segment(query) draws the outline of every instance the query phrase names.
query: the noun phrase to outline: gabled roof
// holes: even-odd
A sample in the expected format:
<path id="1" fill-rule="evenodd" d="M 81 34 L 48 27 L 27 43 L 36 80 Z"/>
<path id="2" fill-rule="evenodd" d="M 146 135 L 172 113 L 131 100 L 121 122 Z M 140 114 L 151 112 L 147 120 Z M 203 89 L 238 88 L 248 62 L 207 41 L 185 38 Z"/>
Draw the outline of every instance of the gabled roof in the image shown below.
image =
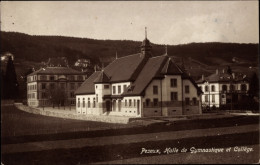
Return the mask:
<path id="1" fill-rule="evenodd" d="M 98 75 L 96 79 L 95 78 L 94 83 L 107 83 L 111 80 L 110 79 L 103 70 L 98 74 Z"/>
<path id="2" fill-rule="evenodd" d="M 142 93 L 156 75 L 158 75 L 158 72 L 160 72 L 162 68 L 165 64 L 167 60 L 167 56 L 160 56 L 156 57 L 150 58 L 140 73 L 136 80 L 129 88 L 130 89 L 123 93 L 123 95 L 141 95 Z"/>
<path id="3" fill-rule="evenodd" d="M 84 81 L 82 85 L 75 91 L 75 94 L 79 95 L 84 94 L 95 94 L 95 89 L 94 80 L 99 76 L 100 72 L 101 71 L 96 71 L 98 72 L 94 72 L 88 79 Z"/>
<path id="4" fill-rule="evenodd" d="M 183 72 L 179 66 L 170 59 L 172 58 L 168 58 L 167 62 L 166 63 L 162 69 L 161 72 L 161 74 L 172 75 L 184 74 L 183 73 Z"/>
<path id="5" fill-rule="evenodd" d="M 110 82 L 119 82 L 130 81 L 134 81 L 137 75 L 138 75 L 146 61 L 149 60 L 145 57 L 147 56 L 141 56 L 141 54 L 139 53 L 137 54 L 131 55 L 119 58 L 115 60 L 106 67 L 104 68 L 104 72 L 106 73 L 109 78 L 110 76 Z"/>
<path id="6" fill-rule="evenodd" d="M 52 75 L 56 74 L 57 75 L 62 74 L 66 75 L 69 74 L 73 74 L 77 75 L 79 74 L 83 74 L 82 72 L 72 69 L 68 67 L 45 67 L 47 68 L 42 68 L 28 75 L 29 76 L 39 74 L 45 74 L 45 75 L 47 74 Z"/>

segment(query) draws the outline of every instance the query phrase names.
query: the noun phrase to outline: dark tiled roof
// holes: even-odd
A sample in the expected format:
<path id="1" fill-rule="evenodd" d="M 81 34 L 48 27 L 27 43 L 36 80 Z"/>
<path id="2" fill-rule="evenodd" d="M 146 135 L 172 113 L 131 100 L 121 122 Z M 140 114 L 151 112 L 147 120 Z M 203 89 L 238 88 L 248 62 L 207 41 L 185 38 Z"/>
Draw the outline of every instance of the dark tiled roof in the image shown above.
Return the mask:
<path id="1" fill-rule="evenodd" d="M 161 74 L 174 75 L 183 74 L 183 72 L 179 66 L 170 59 L 172 58 L 168 58 L 168 60 L 162 69 Z"/>
<path id="2" fill-rule="evenodd" d="M 110 78 L 106 75 L 104 71 L 101 71 L 97 77 L 94 81 L 94 83 L 108 83 L 110 80 Z"/>
<path id="3" fill-rule="evenodd" d="M 213 73 L 215 74 L 211 74 L 210 76 L 204 78 L 204 81 L 202 78 L 197 81 L 196 83 L 202 83 L 206 81 L 211 82 L 230 82 L 231 80 L 236 81 L 248 81 L 248 77 L 244 76 L 246 77 L 243 76 L 245 75 L 235 74 L 235 78 L 233 79 L 232 75 L 231 75 L 227 73 L 217 73 L 219 74 Z"/>
<path id="4" fill-rule="evenodd" d="M 45 75 L 47 74 L 52 75 L 57 74 L 55 75 L 64 74 L 77 74 L 75 75 L 79 74 L 83 74 L 82 72 L 66 67 L 45 67 L 47 68 L 42 68 L 28 75 L 29 76 L 39 74 L 45 74 Z"/>
<path id="5" fill-rule="evenodd" d="M 128 89 L 132 89 L 131 90 L 127 90 L 123 95 L 140 95 L 149 84 L 156 75 L 158 75 L 158 74 L 167 61 L 167 56 L 160 56 L 156 57 L 150 58 L 140 73 L 136 80 Z"/>
<path id="6" fill-rule="evenodd" d="M 77 95 L 84 94 L 93 94 L 95 93 L 95 89 L 94 80 L 98 77 L 101 72 L 100 71 L 96 71 L 98 72 L 95 72 L 86 80 L 84 82 L 75 92 L 75 94 L 79 94 Z"/>
<path id="7" fill-rule="evenodd" d="M 104 67 L 104 71 L 110 78 L 110 82 L 113 82 L 134 81 L 136 77 L 142 68 L 142 65 L 144 65 L 146 60 L 147 60 L 146 57 L 140 55 L 142 54 L 139 53 L 137 54 L 136 54 L 119 58 L 114 61 L 105 68 Z"/>

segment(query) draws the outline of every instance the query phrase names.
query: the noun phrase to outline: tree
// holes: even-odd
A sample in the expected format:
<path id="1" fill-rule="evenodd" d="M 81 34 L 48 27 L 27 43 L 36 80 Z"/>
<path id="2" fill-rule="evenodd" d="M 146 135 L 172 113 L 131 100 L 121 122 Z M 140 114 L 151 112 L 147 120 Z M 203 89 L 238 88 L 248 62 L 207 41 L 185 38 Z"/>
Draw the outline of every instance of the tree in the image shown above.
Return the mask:
<path id="1" fill-rule="evenodd" d="M 231 75 L 232 74 L 232 70 L 230 66 L 228 66 L 227 71 L 227 73 Z"/>
<path id="2" fill-rule="evenodd" d="M 6 88 L 5 93 L 6 99 L 16 99 L 19 95 L 19 86 L 16 75 L 15 69 L 12 58 L 13 57 L 9 56 L 6 69 L 5 79 L 4 88 Z"/>
<path id="3" fill-rule="evenodd" d="M 251 78 L 249 84 L 249 92 L 248 90 L 250 97 L 259 97 L 259 81 L 258 77 L 256 73 L 254 73 Z"/>
<path id="4" fill-rule="evenodd" d="M 65 103 L 67 99 L 67 96 L 65 91 L 59 87 L 57 87 L 54 89 L 49 90 L 48 94 L 53 107 L 53 109 L 55 105 L 59 105 L 57 106 L 64 105 L 65 107 Z"/>

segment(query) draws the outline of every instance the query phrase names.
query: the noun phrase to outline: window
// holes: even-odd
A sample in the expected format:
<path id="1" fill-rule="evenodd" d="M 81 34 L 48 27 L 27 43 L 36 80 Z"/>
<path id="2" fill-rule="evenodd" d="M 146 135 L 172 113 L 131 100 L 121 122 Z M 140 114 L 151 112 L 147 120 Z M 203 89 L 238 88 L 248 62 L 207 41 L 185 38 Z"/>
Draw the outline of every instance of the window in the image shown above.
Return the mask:
<path id="1" fill-rule="evenodd" d="M 83 77 L 82 76 L 78 76 L 78 80 L 81 81 L 83 81 Z"/>
<path id="2" fill-rule="evenodd" d="M 192 100 L 194 106 L 195 105 L 197 104 L 197 100 L 194 96 Z"/>
<path id="3" fill-rule="evenodd" d="M 109 85 L 104 85 L 104 89 L 109 89 Z"/>
<path id="4" fill-rule="evenodd" d="M 171 86 L 172 87 L 177 87 L 177 79 L 172 79 L 170 80 Z"/>
<path id="5" fill-rule="evenodd" d="M 126 91 L 127 87 L 127 85 L 124 85 L 124 91 Z"/>
<path id="6" fill-rule="evenodd" d="M 78 98 L 78 109 L 80 106 L 80 98 Z"/>
<path id="7" fill-rule="evenodd" d="M 72 75 L 68 76 L 68 79 L 72 81 L 76 80 L 74 79 L 76 78 Z"/>
<path id="8" fill-rule="evenodd" d="M 158 86 L 153 86 L 153 94 L 157 95 L 158 93 Z"/>
<path id="9" fill-rule="evenodd" d="M 44 83 L 42 83 L 42 89 L 46 89 L 46 84 Z"/>
<path id="10" fill-rule="evenodd" d="M 205 95 L 205 102 L 208 102 L 208 95 Z"/>
<path id="11" fill-rule="evenodd" d="M 133 100 L 129 99 L 129 107 L 133 106 L 132 105 L 132 101 Z"/>
<path id="12" fill-rule="evenodd" d="M 96 106 L 95 98 L 93 98 L 93 108 L 97 107 Z"/>
<path id="13" fill-rule="evenodd" d="M 134 98 L 134 107 L 136 107 L 136 100 Z"/>
<path id="14" fill-rule="evenodd" d="M 215 95 L 213 93 L 212 98 L 212 102 L 215 103 Z"/>
<path id="15" fill-rule="evenodd" d="M 98 94 L 96 94 L 96 101 L 98 104 Z"/>
<path id="16" fill-rule="evenodd" d="M 127 105 L 127 100 L 125 100 L 125 108 Z"/>
<path id="17" fill-rule="evenodd" d="M 246 91 L 247 89 L 247 88 L 246 84 L 241 84 L 241 91 Z"/>
<path id="18" fill-rule="evenodd" d="M 83 98 L 83 109 L 85 106 L 85 98 Z"/>
<path id="19" fill-rule="evenodd" d="M 211 87 L 211 91 L 214 92 L 215 92 L 215 85 L 212 85 Z"/>
<path id="20" fill-rule="evenodd" d="M 171 101 L 177 101 L 178 100 L 177 96 L 177 92 L 171 92 Z"/>
<path id="21" fill-rule="evenodd" d="M 234 85 L 230 85 L 230 89 L 231 91 L 235 90 L 235 86 Z"/>
<path id="22" fill-rule="evenodd" d="M 43 75 L 41 75 L 40 78 L 40 80 L 47 80 L 47 76 Z"/>
<path id="23" fill-rule="evenodd" d="M 88 98 L 88 108 L 90 108 L 90 98 Z"/>
<path id="24" fill-rule="evenodd" d="M 226 85 L 222 85 L 222 91 L 227 91 L 227 86 Z"/>
<path id="25" fill-rule="evenodd" d="M 190 98 L 185 98 L 185 105 L 189 105 L 190 103 Z"/>
<path id="26" fill-rule="evenodd" d="M 70 84 L 70 89 L 73 90 L 75 89 L 75 84 L 73 83 Z"/>
<path id="27" fill-rule="evenodd" d="M 209 90 L 208 85 L 206 85 L 205 88 L 205 92 L 208 92 Z"/>
<path id="28" fill-rule="evenodd" d="M 50 76 L 50 80 L 52 81 L 55 80 L 54 76 Z"/>
<path id="29" fill-rule="evenodd" d="M 54 89 L 55 88 L 55 84 L 54 83 L 50 83 L 50 89 Z"/>
<path id="30" fill-rule="evenodd" d="M 121 100 L 119 98 L 118 103 L 118 111 L 121 112 Z"/>
<path id="31" fill-rule="evenodd" d="M 113 86 L 113 94 L 117 93 L 116 92 L 116 86 Z"/>
<path id="32" fill-rule="evenodd" d="M 158 106 L 158 99 L 156 98 L 154 98 L 153 101 L 154 106 Z"/>
<path id="33" fill-rule="evenodd" d="M 150 104 L 150 99 L 146 99 L 146 106 L 148 107 Z"/>
<path id="34" fill-rule="evenodd" d="M 185 85 L 185 93 L 189 93 L 190 92 L 189 87 L 189 85 Z"/>
<path id="35" fill-rule="evenodd" d="M 61 89 L 65 89 L 65 83 L 61 83 L 60 85 Z"/>
<path id="36" fill-rule="evenodd" d="M 46 98 L 46 93 L 44 92 L 42 92 L 42 97 L 43 99 Z"/>
<path id="37" fill-rule="evenodd" d="M 70 92 L 70 97 L 73 98 L 74 98 L 75 94 L 74 96 L 74 92 Z"/>
<path id="38" fill-rule="evenodd" d="M 121 86 L 119 84 L 118 89 L 118 94 L 122 93 L 121 92 Z"/>

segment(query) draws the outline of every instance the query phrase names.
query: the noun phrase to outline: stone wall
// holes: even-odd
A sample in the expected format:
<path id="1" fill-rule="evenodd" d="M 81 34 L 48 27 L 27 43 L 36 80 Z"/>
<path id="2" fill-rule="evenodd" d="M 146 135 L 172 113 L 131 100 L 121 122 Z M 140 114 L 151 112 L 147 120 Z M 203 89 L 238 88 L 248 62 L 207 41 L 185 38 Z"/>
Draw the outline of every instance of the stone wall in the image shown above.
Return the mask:
<path id="1" fill-rule="evenodd" d="M 46 110 L 38 109 L 23 105 L 22 103 L 15 103 L 15 106 L 19 109 L 26 112 L 36 114 L 47 116 L 63 118 L 70 119 L 83 120 L 90 121 L 94 121 L 112 123 L 116 123 L 127 124 L 129 121 L 129 117 L 113 116 L 107 116 L 89 115 L 76 114 L 68 113 L 61 113 L 48 110 Z"/>

